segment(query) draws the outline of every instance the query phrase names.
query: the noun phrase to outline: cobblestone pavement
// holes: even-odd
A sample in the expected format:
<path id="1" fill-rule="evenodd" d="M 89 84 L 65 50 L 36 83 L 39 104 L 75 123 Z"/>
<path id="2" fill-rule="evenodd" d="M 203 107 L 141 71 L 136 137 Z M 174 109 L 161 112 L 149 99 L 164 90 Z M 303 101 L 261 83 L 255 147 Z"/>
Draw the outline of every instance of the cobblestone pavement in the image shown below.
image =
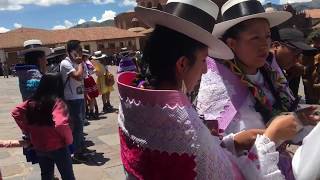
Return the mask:
<path id="1" fill-rule="evenodd" d="M 97 153 L 91 157 L 89 162 L 85 164 L 78 164 L 74 165 L 74 170 L 77 180 L 120 180 L 124 179 L 123 171 L 119 154 L 119 143 L 117 123 L 117 113 L 110 113 L 108 114 L 101 114 L 99 120 L 90 121 L 90 125 L 85 127 L 86 139 L 90 149 L 94 149 Z M 18 79 L 12 77 L 8 79 L 4 79 L 1 75 L 0 80 L 0 139 L 21 139 L 21 134 L 20 130 L 10 115 L 11 110 L 19 103 L 22 101 L 18 87 Z M 4 180 L 40 180 L 40 168 L 36 165 L 32 165 L 26 162 L 21 148 L 15 148 L 11 149 L 0 149 L 0 167 Z M 117 88 L 115 86 L 115 90 L 111 95 L 111 102 L 115 108 L 118 108 L 119 101 Z M 102 109 L 101 96 L 99 97 L 98 102 L 101 111 Z M 110 67 L 114 75 L 116 71 L 116 67 Z M 55 174 L 59 175 L 57 169 Z"/>

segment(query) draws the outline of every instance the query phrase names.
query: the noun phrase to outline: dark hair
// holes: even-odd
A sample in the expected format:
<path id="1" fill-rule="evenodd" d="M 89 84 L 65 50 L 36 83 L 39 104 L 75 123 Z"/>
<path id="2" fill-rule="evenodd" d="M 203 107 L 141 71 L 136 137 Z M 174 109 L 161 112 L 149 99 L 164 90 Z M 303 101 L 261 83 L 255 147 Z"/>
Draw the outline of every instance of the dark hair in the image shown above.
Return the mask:
<path id="1" fill-rule="evenodd" d="M 238 38 L 240 33 L 247 30 L 248 28 L 248 27 L 247 23 L 253 20 L 256 20 L 254 19 L 250 19 L 245 21 L 244 21 L 237 24 L 227 30 L 225 30 L 227 31 L 223 34 L 222 39 L 225 43 L 228 38 L 236 39 Z M 269 23 L 266 19 L 261 18 L 257 18 L 255 19 L 259 19 L 267 21 Z"/>
<path id="2" fill-rule="evenodd" d="M 74 50 L 77 50 L 82 47 L 80 45 L 81 42 L 78 40 L 69 40 L 67 43 L 67 48 L 66 46 L 67 53 L 69 53 Z"/>
<path id="3" fill-rule="evenodd" d="M 142 58 L 140 68 L 142 72 L 139 78 L 145 78 L 150 85 L 154 87 L 160 82 L 168 82 L 176 84 L 175 69 L 177 60 L 181 57 L 186 56 L 189 60 L 192 66 L 195 62 L 195 51 L 207 47 L 207 46 L 185 35 L 170 29 L 163 26 L 157 25 L 152 33 L 149 38 L 144 49 Z"/>
<path id="4" fill-rule="evenodd" d="M 246 21 L 239 23 L 229 29 L 223 34 L 222 39 L 225 43 L 228 38 L 237 39 L 239 36 L 239 34 L 247 29 L 247 27 L 245 23 Z"/>
<path id="5" fill-rule="evenodd" d="M 40 81 L 39 87 L 38 88 L 33 96 L 29 99 L 26 115 L 29 125 L 49 126 L 53 126 L 54 124 L 53 118 L 52 115 L 52 111 L 57 99 L 64 99 L 64 87 L 62 77 L 60 73 L 49 73 L 44 75 Z"/>
<path id="6" fill-rule="evenodd" d="M 45 55 L 46 54 L 42 51 L 32 51 L 34 52 L 30 52 L 26 54 L 25 55 L 25 63 L 29 65 L 35 65 L 39 67 L 39 63 L 38 60 L 39 58 L 43 58 Z"/>

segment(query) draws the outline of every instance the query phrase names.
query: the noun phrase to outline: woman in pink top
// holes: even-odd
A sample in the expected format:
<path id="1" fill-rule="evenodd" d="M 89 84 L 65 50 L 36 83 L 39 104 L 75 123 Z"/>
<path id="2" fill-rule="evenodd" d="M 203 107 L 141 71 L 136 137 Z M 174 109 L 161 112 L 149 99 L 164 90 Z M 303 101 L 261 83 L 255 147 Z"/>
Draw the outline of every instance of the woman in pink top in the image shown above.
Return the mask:
<path id="1" fill-rule="evenodd" d="M 64 90 L 61 75 L 57 74 L 45 74 L 42 78 L 35 94 L 28 100 L 19 105 L 13 110 L 12 115 L 18 125 L 24 134 L 25 133 L 30 134 L 30 141 L 37 153 L 41 170 L 41 174 L 42 180 L 51 180 L 54 176 L 54 163 L 57 167 L 63 180 L 71 180 L 75 179 L 72 166 L 71 156 L 68 147 L 68 145 L 72 144 L 73 139 L 71 130 L 69 126 L 69 120 L 67 108 L 63 100 L 63 92 Z"/>

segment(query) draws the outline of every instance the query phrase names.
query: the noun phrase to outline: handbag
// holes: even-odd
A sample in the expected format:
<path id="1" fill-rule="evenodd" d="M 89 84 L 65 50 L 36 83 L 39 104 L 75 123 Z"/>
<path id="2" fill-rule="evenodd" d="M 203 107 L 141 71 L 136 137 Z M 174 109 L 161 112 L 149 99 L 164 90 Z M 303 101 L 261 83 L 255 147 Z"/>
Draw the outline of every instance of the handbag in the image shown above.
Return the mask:
<path id="1" fill-rule="evenodd" d="M 105 82 L 106 86 L 112 86 L 116 83 L 115 82 L 113 74 L 112 74 L 108 72 L 105 74 Z"/>

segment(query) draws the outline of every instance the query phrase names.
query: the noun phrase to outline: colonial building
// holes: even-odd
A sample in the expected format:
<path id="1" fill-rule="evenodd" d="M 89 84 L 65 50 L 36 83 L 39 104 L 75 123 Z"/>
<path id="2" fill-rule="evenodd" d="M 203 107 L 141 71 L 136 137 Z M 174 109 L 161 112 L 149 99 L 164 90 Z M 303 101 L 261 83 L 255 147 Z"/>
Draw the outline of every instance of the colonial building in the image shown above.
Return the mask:
<path id="1" fill-rule="evenodd" d="M 27 28 L 22 28 L 10 31 L 6 33 L 0 34 L 0 57 L 1 61 L 8 61 L 9 64 L 16 64 L 19 60 L 18 55 L 18 51 L 23 49 L 23 45 L 24 41 L 31 39 L 38 39 L 42 41 L 45 46 L 50 47 L 56 47 L 61 46 L 66 44 L 66 42 L 72 39 L 81 40 L 83 48 L 90 50 L 91 52 L 95 51 L 100 50 L 107 54 L 111 54 L 120 52 L 121 48 L 126 47 L 131 50 L 140 50 L 140 39 L 144 36 L 141 34 L 113 27 L 96 27 L 94 28 L 77 28 L 61 30 L 47 30 Z"/>
<path id="2" fill-rule="evenodd" d="M 287 4 L 283 6 L 283 10 L 290 12 L 294 16 L 287 21 L 279 26 L 280 28 L 287 27 L 291 27 L 296 28 L 302 31 L 306 34 L 310 33 L 312 30 L 312 18 L 307 16 L 307 15 L 305 11 L 297 11 L 289 4 Z"/>
<path id="3" fill-rule="evenodd" d="M 306 16 L 312 18 L 312 24 L 315 25 L 319 23 L 320 23 L 320 9 L 309 9 L 305 10 L 305 12 Z"/>
<path id="4" fill-rule="evenodd" d="M 136 0 L 137 4 L 140 6 L 151 8 L 156 8 L 161 10 L 163 9 L 163 5 L 165 5 L 167 1 L 168 0 Z"/>
<path id="5" fill-rule="evenodd" d="M 135 12 L 125 12 L 118 14 L 115 18 L 115 23 L 116 27 L 123 29 L 127 29 L 128 30 L 134 28 L 141 27 L 146 28 L 144 29 L 139 29 L 142 31 L 146 29 L 147 28 L 148 28 L 145 24 L 138 20 L 137 16 L 136 16 Z M 137 4 L 140 6 L 162 10 L 164 5 L 166 4 L 167 0 L 137 0 Z"/>

